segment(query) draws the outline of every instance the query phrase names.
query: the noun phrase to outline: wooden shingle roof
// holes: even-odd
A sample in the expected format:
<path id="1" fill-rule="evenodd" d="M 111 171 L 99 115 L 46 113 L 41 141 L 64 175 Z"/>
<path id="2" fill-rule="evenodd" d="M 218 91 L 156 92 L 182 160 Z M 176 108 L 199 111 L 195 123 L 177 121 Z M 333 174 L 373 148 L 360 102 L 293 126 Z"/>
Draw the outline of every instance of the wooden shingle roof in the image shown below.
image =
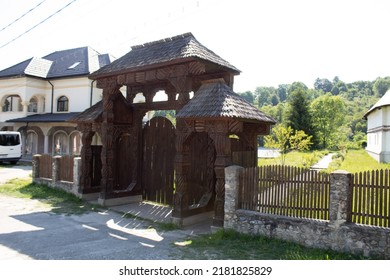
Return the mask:
<path id="1" fill-rule="evenodd" d="M 238 75 L 240 71 L 228 62 L 198 42 L 190 32 L 177 36 L 135 46 L 132 47 L 130 52 L 106 66 L 91 74 L 90 77 L 94 79 L 101 77 L 105 77 L 132 71 L 143 70 L 161 65 L 174 64 L 183 61 L 192 60 L 196 59 L 212 63 L 224 68 Z"/>
<path id="2" fill-rule="evenodd" d="M 95 104 L 89 108 L 82 112 L 74 116 L 70 119 L 68 120 L 69 122 L 80 123 L 86 123 L 101 122 L 102 115 L 103 111 L 103 105 L 102 101 L 100 101 Z"/>
<path id="3" fill-rule="evenodd" d="M 233 92 L 231 88 L 221 79 L 216 79 L 203 82 L 202 85 L 191 100 L 184 106 L 176 116 L 179 118 L 195 118 L 199 119 L 206 118 L 231 118 L 252 121 L 264 122 L 273 124 L 277 123 L 274 119 L 260 111 L 237 94 Z"/>

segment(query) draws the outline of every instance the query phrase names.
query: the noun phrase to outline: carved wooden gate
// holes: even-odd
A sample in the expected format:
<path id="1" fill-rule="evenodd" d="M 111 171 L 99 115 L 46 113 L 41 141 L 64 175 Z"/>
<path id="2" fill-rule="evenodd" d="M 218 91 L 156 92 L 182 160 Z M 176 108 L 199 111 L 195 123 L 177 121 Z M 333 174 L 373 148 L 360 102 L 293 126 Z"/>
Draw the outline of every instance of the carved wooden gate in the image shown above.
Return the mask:
<path id="1" fill-rule="evenodd" d="M 142 177 L 143 199 L 171 205 L 173 204 L 174 169 L 175 147 L 175 128 L 169 120 L 163 117 L 156 117 L 147 122 L 143 130 L 143 149 L 142 172 Z"/>
<path id="2" fill-rule="evenodd" d="M 200 132 L 198 133 L 194 133 L 189 141 L 190 141 L 189 149 L 190 167 L 189 166 L 190 171 L 188 175 L 188 192 L 190 200 L 190 205 L 199 207 L 203 207 L 207 206 L 214 195 L 215 175 L 214 171 L 215 153 L 214 143 L 206 132 Z"/>
<path id="3" fill-rule="evenodd" d="M 102 168 L 101 157 L 102 146 L 98 145 L 91 145 L 91 149 L 92 155 L 90 164 L 91 164 L 90 170 L 91 186 L 92 187 L 100 186 L 101 184 L 101 180 L 102 176 L 101 171 Z"/>

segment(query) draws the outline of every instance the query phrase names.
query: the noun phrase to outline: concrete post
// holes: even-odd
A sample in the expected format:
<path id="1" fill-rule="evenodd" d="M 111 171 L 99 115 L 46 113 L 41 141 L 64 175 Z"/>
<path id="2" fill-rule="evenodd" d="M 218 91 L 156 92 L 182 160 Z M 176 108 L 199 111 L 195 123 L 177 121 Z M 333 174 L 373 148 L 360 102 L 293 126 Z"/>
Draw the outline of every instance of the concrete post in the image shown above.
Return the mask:
<path id="1" fill-rule="evenodd" d="M 236 166 L 229 166 L 225 168 L 225 198 L 224 211 L 225 209 L 224 218 L 224 228 L 228 229 L 229 228 L 234 228 L 236 215 L 235 213 L 238 208 L 239 184 L 240 180 L 239 179 L 240 170 L 244 167 Z"/>
<path id="2" fill-rule="evenodd" d="M 82 162 L 81 157 L 76 157 L 72 160 L 74 161 L 73 170 L 73 185 L 75 190 L 78 191 L 80 186 L 81 172 L 81 166 Z"/>
<path id="3" fill-rule="evenodd" d="M 337 227 L 346 222 L 350 221 L 351 211 L 351 199 L 352 191 L 350 185 L 352 175 L 346 171 L 338 170 L 339 171 L 332 172 L 330 176 L 330 202 L 329 217 L 330 223 Z"/>
<path id="4" fill-rule="evenodd" d="M 56 182 L 60 181 L 60 172 L 61 168 L 60 164 L 61 160 L 61 156 L 55 156 L 53 157 L 52 166 L 52 185 L 55 186 L 56 184 Z"/>
<path id="5" fill-rule="evenodd" d="M 41 155 L 39 154 L 35 154 L 37 155 L 33 155 L 32 162 L 32 176 L 33 180 L 39 178 L 40 178 L 39 170 L 40 168 L 40 161 Z"/>

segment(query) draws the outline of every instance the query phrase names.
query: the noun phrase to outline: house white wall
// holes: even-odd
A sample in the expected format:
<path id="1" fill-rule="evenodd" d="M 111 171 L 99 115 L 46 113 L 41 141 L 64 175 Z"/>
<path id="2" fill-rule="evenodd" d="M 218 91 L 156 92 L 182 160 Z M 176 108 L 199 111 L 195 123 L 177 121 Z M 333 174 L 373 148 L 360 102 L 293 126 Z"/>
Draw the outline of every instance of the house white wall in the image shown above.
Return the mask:
<path id="1" fill-rule="evenodd" d="M 96 88 L 96 84 L 87 78 L 83 77 L 84 78 L 63 79 L 50 81 L 54 85 L 53 112 L 57 113 L 57 100 L 62 96 L 66 96 L 69 100 L 69 112 L 81 112 L 93 105 L 97 102 L 101 100 L 102 93 L 101 89 Z M 92 105 L 91 102 L 91 85 L 92 87 Z"/>
<path id="2" fill-rule="evenodd" d="M 390 106 L 386 106 L 373 110 L 367 117 L 367 144 L 366 151 L 375 159 L 379 162 L 390 162 Z"/>
<path id="3" fill-rule="evenodd" d="M 52 85 L 47 81 L 35 78 L 25 77 L 18 78 L 2 79 L 0 85 L 0 102 L 1 106 L 0 111 L 0 124 L 10 119 L 19 118 L 38 113 L 50 113 L 52 109 Z M 80 77 L 76 78 L 72 78 L 52 80 L 50 82 L 54 85 L 53 98 L 53 113 L 57 113 L 57 101 L 59 97 L 66 96 L 69 100 L 69 110 L 66 112 L 81 112 L 90 107 L 91 105 L 91 85 L 92 87 L 92 105 L 101 100 L 102 93 L 101 89 L 96 88 L 96 83 L 86 77 Z M 2 107 L 6 98 L 11 95 L 17 95 L 21 98 L 23 107 L 21 111 L 13 111 L 3 112 Z M 32 97 L 36 97 L 38 101 L 38 108 L 37 112 L 28 112 L 28 106 Z"/>

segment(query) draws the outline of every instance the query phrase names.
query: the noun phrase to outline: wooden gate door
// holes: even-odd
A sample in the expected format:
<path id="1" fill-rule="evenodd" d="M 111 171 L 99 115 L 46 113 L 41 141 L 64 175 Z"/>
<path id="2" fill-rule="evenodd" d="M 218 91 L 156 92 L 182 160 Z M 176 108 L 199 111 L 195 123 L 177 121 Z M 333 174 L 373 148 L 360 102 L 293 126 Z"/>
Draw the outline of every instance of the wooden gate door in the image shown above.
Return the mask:
<path id="1" fill-rule="evenodd" d="M 175 128 L 169 120 L 163 117 L 156 117 L 147 122 L 143 130 L 143 151 L 142 174 L 143 199 L 160 203 L 172 205 L 173 203 L 174 169 L 175 147 Z"/>

